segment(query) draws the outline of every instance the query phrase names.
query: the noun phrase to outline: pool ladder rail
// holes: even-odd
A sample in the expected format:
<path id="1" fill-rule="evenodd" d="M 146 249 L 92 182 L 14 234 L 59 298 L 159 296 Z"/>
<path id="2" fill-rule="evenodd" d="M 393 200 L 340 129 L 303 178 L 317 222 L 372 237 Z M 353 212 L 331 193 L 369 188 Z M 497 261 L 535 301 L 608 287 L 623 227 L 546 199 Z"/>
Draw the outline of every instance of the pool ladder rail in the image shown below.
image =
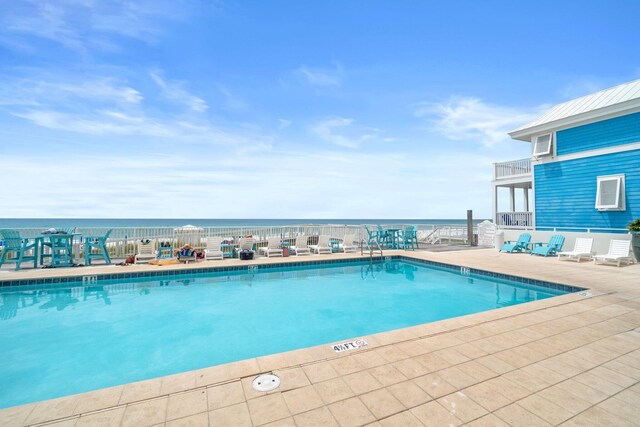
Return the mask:
<path id="1" fill-rule="evenodd" d="M 377 241 L 378 240 L 374 240 L 371 242 L 369 242 L 363 239 L 360 242 L 361 255 L 364 255 L 364 251 L 365 245 L 369 253 L 369 255 L 372 260 L 374 252 L 375 251 L 379 251 L 381 259 L 383 256 L 383 252 L 381 247 Z"/>

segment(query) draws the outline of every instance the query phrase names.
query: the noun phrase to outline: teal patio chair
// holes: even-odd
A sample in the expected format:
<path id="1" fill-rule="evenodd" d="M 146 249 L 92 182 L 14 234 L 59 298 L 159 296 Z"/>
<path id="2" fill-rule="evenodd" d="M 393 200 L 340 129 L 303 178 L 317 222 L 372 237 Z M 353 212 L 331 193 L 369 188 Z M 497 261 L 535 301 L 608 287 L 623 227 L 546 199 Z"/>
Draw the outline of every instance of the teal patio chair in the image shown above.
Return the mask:
<path id="1" fill-rule="evenodd" d="M 110 264 L 111 262 L 108 251 L 106 246 L 106 242 L 109 236 L 113 229 L 109 229 L 103 236 L 88 236 L 84 238 L 85 250 L 85 265 L 87 266 L 91 265 L 91 261 L 94 259 L 104 259 L 106 264 Z M 98 252 L 94 252 L 95 249 Z"/>
<path id="2" fill-rule="evenodd" d="M 565 237 L 561 235 L 552 235 L 549 241 L 546 245 L 542 243 L 536 243 L 534 247 L 531 252 L 531 255 L 551 256 L 555 256 L 559 252 L 560 252 L 565 241 Z"/>
<path id="3" fill-rule="evenodd" d="M 383 244 L 388 248 L 391 242 L 391 239 L 389 234 L 381 225 L 377 225 L 378 235 L 378 243 L 382 245 Z"/>
<path id="4" fill-rule="evenodd" d="M 370 230 L 368 226 L 365 225 L 365 229 L 368 235 L 367 242 L 369 246 L 373 243 L 380 244 L 379 239 L 379 232 Z"/>
<path id="5" fill-rule="evenodd" d="M 417 246 L 419 249 L 417 237 L 417 233 L 414 226 L 410 225 L 405 227 L 402 233 L 402 238 L 401 236 L 403 248 L 406 251 L 410 246 L 414 251 Z"/>
<path id="6" fill-rule="evenodd" d="M 33 261 L 33 265 L 36 269 L 38 258 L 38 240 L 26 239 L 21 238 L 20 234 L 17 230 L 3 229 L 0 232 L 0 239 L 3 240 L 4 244 L 0 258 L 0 269 L 4 262 L 14 262 L 16 271 L 20 269 L 21 263 L 29 261 Z M 14 254 L 12 257 L 8 254 Z"/>
<path id="7" fill-rule="evenodd" d="M 511 241 L 507 241 L 507 242 L 503 244 L 499 252 L 505 251 L 510 253 L 517 252 L 525 252 L 529 243 L 531 239 L 531 235 L 528 233 L 522 233 L 516 242 Z"/>

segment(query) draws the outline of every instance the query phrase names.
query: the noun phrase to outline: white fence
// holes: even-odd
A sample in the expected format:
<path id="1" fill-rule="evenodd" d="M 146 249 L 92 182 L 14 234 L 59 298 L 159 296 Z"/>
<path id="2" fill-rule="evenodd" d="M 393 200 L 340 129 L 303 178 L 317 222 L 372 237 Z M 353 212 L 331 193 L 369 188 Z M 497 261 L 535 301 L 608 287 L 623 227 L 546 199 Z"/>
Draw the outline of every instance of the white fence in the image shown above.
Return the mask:
<path id="1" fill-rule="evenodd" d="M 426 244 L 469 244 L 469 239 L 467 233 L 467 229 L 466 225 L 428 225 L 430 226 L 418 227 L 417 234 L 419 243 Z M 476 225 L 473 229 L 473 233 L 477 235 L 478 230 Z"/>
<path id="2" fill-rule="evenodd" d="M 110 254 L 113 258 L 124 258 L 134 253 L 136 241 L 146 239 L 169 243 L 175 248 L 187 243 L 197 247 L 204 247 L 206 238 L 216 236 L 220 237 L 231 243 L 236 243 L 240 237 L 251 236 L 256 240 L 258 247 L 265 246 L 269 237 L 277 236 L 286 241 L 293 242 L 297 236 L 304 235 L 309 236 L 309 244 L 317 243 L 317 237 L 321 235 L 328 235 L 333 239 L 342 240 L 346 234 L 354 234 L 357 241 L 367 241 L 368 235 L 365 226 L 373 231 L 377 230 L 377 225 L 301 224 L 303 225 L 275 226 L 219 227 L 129 227 L 113 228 L 107 243 Z M 448 243 L 463 243 L 468 242 L 466 225 L 416 225 L 419 244 Z M 76 243 L 78 249 L 74 249 L 74 253 L 78 254 L 82 251 L 83 241 L 90 236 L 103 236 L 110 228 L 78 228 L 74 231 L 80 235 Z M 24 228 L 18 230 L 23 238 L 42 237 L 42 228 Z M 384 224 L 383 228 L 397 228 L 402 229 L 408 225 L 415 224 Z"/>
<path id="3" fill-rule="evenodd" d="M 204 247 L 206 237 L 220 236 L 227 241 L 236 243 L 240 237 L 251 236 L 256 239 L 258 247 L 265 245 L 268 237 L 279 236 L 284 240 L 293 242 L 296 236 L 305 235 L 310 237 L 310 244 L 313 244 L 319 235 L 327 235 L 335 239 L 341 239 L 347 234 L 355 234 L 358 240 L 366 238 L 366 233 L 363 226 L 347 225 L 294 225 L 290 226 L 255 227 L 157 227 L 113 228 L 108 240 L 107 245 L 110 255 L 115 258 L 124 258 L 134 253 L 136 241 L 144 239 L 155 240 L 159 242 L 169 242 L 172 246 L 177 247 L 187 243 L 197 247 Z M 74 231 L 79 234 L 79 246 L 88 236 L 103 236 L 110 228 L 78 228 Z M 21 236 L 29 238 L 42 236 L 42 229 L 19 229 Z"/>

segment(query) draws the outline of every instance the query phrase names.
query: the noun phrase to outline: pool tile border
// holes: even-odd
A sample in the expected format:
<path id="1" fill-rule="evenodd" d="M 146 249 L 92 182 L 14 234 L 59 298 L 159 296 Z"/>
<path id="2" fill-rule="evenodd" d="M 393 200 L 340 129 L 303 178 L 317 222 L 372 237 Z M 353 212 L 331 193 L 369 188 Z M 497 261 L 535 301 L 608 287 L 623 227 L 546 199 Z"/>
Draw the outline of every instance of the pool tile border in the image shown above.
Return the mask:
<path id="1" fill-rule="evenodd" d="M 344 264 L 367 261 L 379 262 L 386 261 L 406 261 L 418 264 L 422 264 L 458 273 L 464 272 L 464 274 L 498 279 L 570 293 L 585 291 L 586 288 L 501 273 L 458 265 L 429 260 L 403 255 L 392 255 L 388 256 L 376 256 L 368 258 L 349 258 L 301 261 L 292 261 L 263 264 L 254 263 L 246 265 L 183 268 L 158 271 L 145 271 L 130 273 L 118 273 L 75 275 L 73 276 L 10 280 L 0 280 L 0 290 L 36 290 L 54 287 L 62 285 L 95 286 L 102 282 L 114 280 L 150 278 L 158 278 L 172 276 L 194 276 L 211 273 L 238 272 L 249 272 L 254 269 L 263 271 L 274 269 L 307 266 Z M 86 277 L 95 278 L 95 281 L 87 282 Z"/>
<path id="2" fill-rule="evenodd" d="M 433 261 L 403 256 L 395 256 L 403 260 L 436 267 L 460 273 L 463 269 L 467 269 L 468 275 L 473 275 L 498 279 L 503 280 L 512 281 L 524 284 L 557 290 L 569 293 L 581 292 L 587 290 L 587 288 L 563 284 L 507 274 L 494 272 L 486 270 Z"/>

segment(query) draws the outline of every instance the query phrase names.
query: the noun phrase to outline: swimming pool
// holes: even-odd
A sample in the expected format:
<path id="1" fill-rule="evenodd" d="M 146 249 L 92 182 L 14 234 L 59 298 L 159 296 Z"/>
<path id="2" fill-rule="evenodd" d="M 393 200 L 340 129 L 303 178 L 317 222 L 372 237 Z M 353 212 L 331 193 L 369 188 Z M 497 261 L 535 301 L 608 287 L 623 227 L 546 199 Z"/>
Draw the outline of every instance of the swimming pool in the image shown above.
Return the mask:
<path id="1" fill-rule="evenodd" d="M 0 294 L 0 346 L 3 362 L 0 366 L 0 408 L 82 392 L 264 355 L 327 343 L 560 295 L 563 291 L 473 274 L 470 270 L 453 270 L 397 259 L 386 262 L 357 262 L 262 269 L 160 277 L 104 281 L 95 286 L 83 286 L 77 283 L 52 286 L 45 289 L 15 289 L 4 287 Z"/>

